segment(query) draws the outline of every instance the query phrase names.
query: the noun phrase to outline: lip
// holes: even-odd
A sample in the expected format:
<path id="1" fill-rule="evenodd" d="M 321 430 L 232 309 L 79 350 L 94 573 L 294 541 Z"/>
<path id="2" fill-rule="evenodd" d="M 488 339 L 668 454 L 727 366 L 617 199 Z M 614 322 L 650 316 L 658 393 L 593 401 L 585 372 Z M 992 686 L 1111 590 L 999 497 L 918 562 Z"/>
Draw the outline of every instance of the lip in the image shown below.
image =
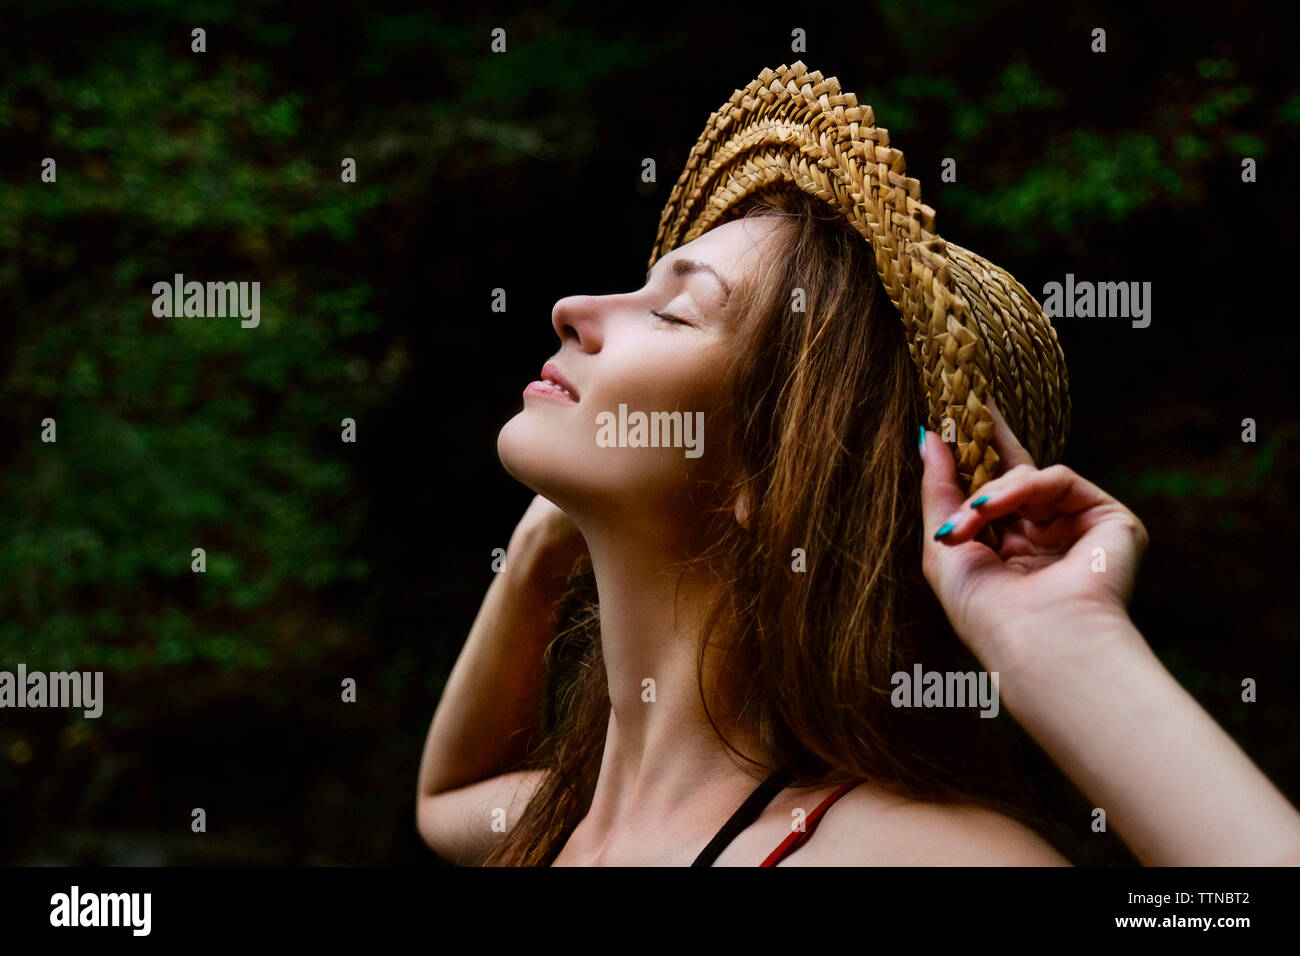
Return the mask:
<path id="1" fill-rule="evenodd" d="M 580 395 L 574 384 L 565 376 L 553 361 L 547 361 L 542 368 L 540 375 L 541 379 L 548 379 L 558 384 L 568 390 L 574 403 L 579 400 Z"/>
<path id="2" fill-rule="evenodd" d="M 577 401 L 543 381 L 539 380 L 528 384 L 522 393 L 524 398 L 535 397 L 567 405 L 574 405 Z"/>

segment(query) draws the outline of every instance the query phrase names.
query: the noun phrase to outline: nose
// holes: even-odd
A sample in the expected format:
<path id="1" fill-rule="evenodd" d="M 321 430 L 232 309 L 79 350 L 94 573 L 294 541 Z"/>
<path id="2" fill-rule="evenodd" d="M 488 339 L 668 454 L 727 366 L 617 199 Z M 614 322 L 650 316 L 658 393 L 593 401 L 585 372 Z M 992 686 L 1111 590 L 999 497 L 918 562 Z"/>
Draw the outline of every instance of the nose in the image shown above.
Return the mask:
<path id="1" fill-rule="evenodd" d="M 603 314 L 606 307 L 600 296 L 574 295 L 559 300 L 552 309 L 552 324 L 560 339 L 562 346 L 573 338 L 584 352 L 599 352 L 603 338 Z"/>

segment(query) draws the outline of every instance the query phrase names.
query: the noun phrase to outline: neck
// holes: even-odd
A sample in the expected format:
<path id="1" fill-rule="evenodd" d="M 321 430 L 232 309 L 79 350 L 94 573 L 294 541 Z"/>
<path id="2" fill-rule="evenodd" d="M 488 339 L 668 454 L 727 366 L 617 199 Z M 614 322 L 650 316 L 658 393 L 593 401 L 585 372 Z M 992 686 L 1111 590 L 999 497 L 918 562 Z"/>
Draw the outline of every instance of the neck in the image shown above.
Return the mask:
<path id="1" fill-rule="evenodd" d="M 611 705 L 607 734 L 597 787 L 584 826 L 597 836 L 649 821 L 681 818 L 684 807 L 706 795 L 729 800 L 738 793 L 747 793 L 762 774 L 726 748 L 709 722 L 699 690 L 698 646 L 705 619 L 721 587 L 708 569 L 681 570 L 674 558 L 678 548 L 666 537 L 656 538 L 644 528 L 584 528 L 598 590 L 601 640 Z M 711 717 L 733 745 L 750 758 L 765 759 L 749 734 L 729 714 L 714 691 L 723 654 L 716 645 L 729 639 L 725 620 L 713 637 L 703 668 L 705 693 L 709 694 Z"/>

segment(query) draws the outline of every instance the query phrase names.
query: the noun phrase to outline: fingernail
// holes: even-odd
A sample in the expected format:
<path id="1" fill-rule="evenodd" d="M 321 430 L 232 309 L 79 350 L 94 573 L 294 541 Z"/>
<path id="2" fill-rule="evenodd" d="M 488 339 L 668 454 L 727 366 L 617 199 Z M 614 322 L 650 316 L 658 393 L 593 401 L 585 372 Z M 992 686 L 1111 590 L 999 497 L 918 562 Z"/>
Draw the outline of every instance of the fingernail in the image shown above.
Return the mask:
<path id="1" fill-rule="evenodd" d="M 972 509 L 976 508 L 980 505 L 985 503 L 989 500 L 990 496 L 988 495 L 984 495 L 979 498 L 973 501 L 970 506 Z"/>
<path id="2" fill-rule="evenodd" d="M 923 448 L 925 441 L 926 434 L 926 430 L 924 426 L 920 426 L 919 433 L 918 448 Z"/>
<path id="3" fill-rule="evenodd" d="M 937 540 L 951 532 L 955 526 L 955 521 L 949 520 L 937 531 L 934 537 Z"/>

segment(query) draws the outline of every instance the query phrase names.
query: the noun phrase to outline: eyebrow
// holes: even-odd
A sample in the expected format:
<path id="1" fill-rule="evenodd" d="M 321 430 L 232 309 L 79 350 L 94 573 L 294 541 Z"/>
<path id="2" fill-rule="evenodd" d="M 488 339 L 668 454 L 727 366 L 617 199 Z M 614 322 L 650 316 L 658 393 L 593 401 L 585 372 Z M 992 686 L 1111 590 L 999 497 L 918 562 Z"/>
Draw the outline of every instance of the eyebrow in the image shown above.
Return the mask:
<path id="1" fill-rule="evenodd" d="M 674 276 L 684 276 L 696 273 L 706 273 L 711 275 L 717 280 L 728 299 L 732 292 L 732 288 L 714 268 L 708 264 L 697 260 L 678 258 L 673 263 L 671 271 Z M 647 284 L 651 281 L 651 275 L 653 268 L 647 270 L 646 279 Z"/>

